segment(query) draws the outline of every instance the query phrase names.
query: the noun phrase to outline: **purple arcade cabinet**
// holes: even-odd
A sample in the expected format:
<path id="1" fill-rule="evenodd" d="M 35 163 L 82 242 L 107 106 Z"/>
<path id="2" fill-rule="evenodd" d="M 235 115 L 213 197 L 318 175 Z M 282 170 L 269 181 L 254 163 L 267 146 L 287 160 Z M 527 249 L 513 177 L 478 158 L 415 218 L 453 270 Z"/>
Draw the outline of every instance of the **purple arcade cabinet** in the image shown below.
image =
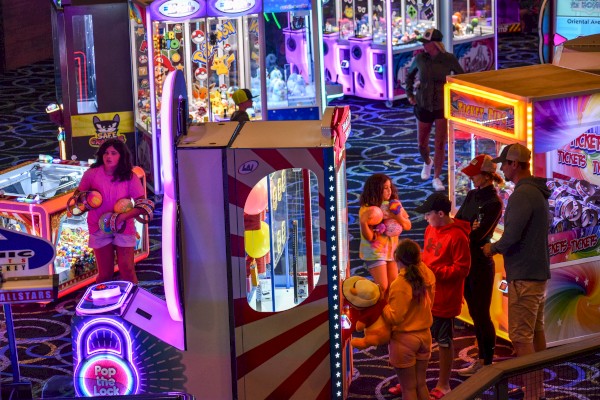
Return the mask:
<path id="1" fill-rule="evenodd" d="M 406 72 L 416 54 L 422 51 L 418 38 L 426 29 L 438 26 L 438 12 L 435 1 L 430 0 L 426 1 L 408 0 L 400 2 L 394 2 L 387 0 L 330 1 L 324 5 L 323 27 L 324 33 L 324 67 L 327 84 L 337 83 L 342 85 L 344 94 L 353 94 L 359 97 L 385 101 L 389 107 L 395 99 L 405 97 L 404 85 Z"/>

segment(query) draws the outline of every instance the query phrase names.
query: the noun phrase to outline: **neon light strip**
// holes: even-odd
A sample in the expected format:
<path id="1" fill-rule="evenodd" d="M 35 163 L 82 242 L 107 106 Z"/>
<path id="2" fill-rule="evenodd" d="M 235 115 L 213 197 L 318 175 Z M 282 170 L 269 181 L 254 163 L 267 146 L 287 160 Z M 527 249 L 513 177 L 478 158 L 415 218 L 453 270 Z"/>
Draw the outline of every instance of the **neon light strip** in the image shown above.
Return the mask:
<path id="1" fill-rule="evenodd" d="M 162 155 L 163 185 L 162 245 L 163 276 L 165 297 L 169 314 L 174 321 L 183 321 L 183 316 L 179 294 L 179 289 L 177 270 L 177 197 L 175 181 L 174 155 L 176 151 L 174 147 L 172 102 L 178 100 L 173 98 L 174 85 L 177 74 L 182 72 L 175 70 L 167 75 L 163 88 L 161 114 L 161 126 L 160 151 Z"/>
<path id="2" fill-rule="evenodd" d="M 99 324 L 104 324 L 115 327 L 123 336 L 127 345 L 127 353 L 125 358 L 128 360 L 133 360 L 133 343 L 128 331 L 123 324 L 113 319 L 102 317 L 98 317 L 85 322 L 78 334 L 76 345 L 78 350 L 78 358 L 77 363 L 74 367 L 74 371 L 82 371 L 86 366 L 86 362 L 81 359 L 83 353 L 82 350 L 82 338 L 91 336 L 85 333 L 92 329 Z M 132 395 L 138 393 L 140 380 L 138 371 L 133 364 L 132 369 L 135 376 L 127 376 L 131 378 L 130 382 L 135 382 L 135 386 L 132 391 Z M 82 377 L 75 377 L 77 385 L 75 385 L 77 390 L 82 389 L 86 392 Z M 106 357 L 109 358 L 113 356 L 107 354 Z M 119 359 L 123 359 L 120 356 Z M 87 395 L 89 398 L 90 394 Z"/>

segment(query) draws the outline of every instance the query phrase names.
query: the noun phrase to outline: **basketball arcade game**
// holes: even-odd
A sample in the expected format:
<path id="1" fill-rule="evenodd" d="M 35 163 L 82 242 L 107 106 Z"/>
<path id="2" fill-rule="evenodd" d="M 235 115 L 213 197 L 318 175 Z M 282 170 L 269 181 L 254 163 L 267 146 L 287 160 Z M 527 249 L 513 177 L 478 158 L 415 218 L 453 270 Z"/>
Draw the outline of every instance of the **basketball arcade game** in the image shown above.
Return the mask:
<path id="1" fill-rule="evenodd" d="M 312 8 L 311 3 L 297 0 L 277 1 L 234 1 L 226 2 L 195 0 L 183 3 L 170 0 L 137 0 L 129 2 L 135 106 L 135 120 L 139 143 L 138 158 L 148 175 L 152 186 L 158 193 L 162 192 L 160 141 L 160 118 L 162 86 L 167 73 L 181 69 L 186 77 L 189 115 L 194 123 L 213 121 L 227 121 L 236 108 L 231 97 L 237 88 L 250 88 L 255 96 L 254 107 L 248 111 L 253 119 L 319 119 L 322 112 L 319 48 L 317 39 L 313 39 L 312 27 L 320 11 Z"/>
<path id="2" fill-rule="evenodd" d="M 600 98 L 600 76 L 546 64 L 448 77 L 445 91 L 446 115 L 449 120 L 449 185 L 454 206 L 459 208 L 470 186 L 468 179 L 459 172 L 476 154 L 486 153 L 494 156 L 499 153 L 504 145 L 517 142 L 532 150 L 532 171 L 535 176 L 546 177 L 552 193 L 549 201 L 550 215 L 549 250 L 552 276 L 548 283 L 545 313 L 545 331 L 548 344 L 555 345 L 581 339 L 600 330 L 600 316 L 598 308 L 600 261 L 598 254 L 600 171 L 598 155 L 600 139 L 600 117 L 598 105 Z M 492 299 L 491 312 L 498 336 L 508 339 L 507 303 L 506 286 L 502 256 L 494 257 L 496 264 L 495 290 Z M 512 183 L 500 189 L 500 197 L 506 202 L 513 189 Z M 501 235 L 503 222 L 501 217 L 495 237 Z M 460 318 L 470 321 L 466 306 Z"/>

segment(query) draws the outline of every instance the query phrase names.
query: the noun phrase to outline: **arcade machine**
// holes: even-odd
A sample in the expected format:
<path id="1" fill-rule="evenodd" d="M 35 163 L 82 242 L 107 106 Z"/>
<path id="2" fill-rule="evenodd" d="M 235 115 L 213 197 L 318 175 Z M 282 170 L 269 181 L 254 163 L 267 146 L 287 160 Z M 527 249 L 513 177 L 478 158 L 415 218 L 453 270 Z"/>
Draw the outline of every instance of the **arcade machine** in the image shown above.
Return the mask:
<path id="1" fill-rule="evenodd" d="M 240 2 L 236 1 L 224 2 L 195 0 L 177 3 L 169 0 L 134 0 L 129 2 L 131 41 L 131 51 L 134 60 L 133 73 L 135 105 L 135 120 L 139 146 L 137 151 L 139 163 L 143 166 L 155 191 L 160 193 L 162 189 L 160 142 L 160 118 L 162 87 L 166 74 L 178 69 L 184 72 L 187 84 L 189 115 L 192 122 L 227 121 L 236 108 L 231 97 L 237 88 L 249 88 L 255 96 L 253 108 L 248 111 L 253 119 L 319 119 L 322 113 L 320 100 L 321 96 L 317 39 L 313 39 L 313 20 L 317 19 L 318 10 L 311 9 L 310 3 L 293 0 L 284 2 L 268 1 Z"/>
<path id="2" fill-rule="evenodd" d="M 567 41 L 583 36 L 593 35 L 599 33 L 600 19 L 600 4 L 596 2 L 582 1 L 573 1 L 543 0 L 539 16 L 540 58 L 543 62 L 549 63 L 554 61 L 556 47 Z"/>
<path id="3" fill-rule="evenodd" d="M 497 12 L 497 34 L 512 33 L 517 33 L 522 31 L 521 18 L 521 8 L 519 0 L 504 0 L 496 2 Z"/>
<path id="4" fill-rule="evenodd" d="M 363 98 L 387 101 L 390 106 L 394 99 L 405 97 L 404 85 L 406 72 L 416 54 L 423 50 L 417 39 L 429 28 L 437 28 L 439 22 L 436 1 L 399 0 L 395 1 L 383 0 L 335 0 L 324 4 L 323 29 L 323 38 L 325 78 L 327 82 L 342 84 L 344 94 L 353 95 Z"/>
<path id="5" fill-rule="evenodd" d="M 449 10 L 452 15 L 446 16 L 445 12 L 441 24 L 443 33 L 445 38 L 452 38 L 452 40 L 444 40 L 448 50 L 452 49 L 466 73 L 497 69 L 497 46 L 496 23 L 496 0 L 452 0 L 451 8 L 443 7 L 442 10 Z"/>
<path id="6" fill-rule="evenodd" d="M 163 90 L 161 149 L 164 155 L 163 256 L 164 300 L 126 282 L 112 282 L 88 290 L 77 308 L 78 316 L 73 325 L 74 337 L 75 382 L 85 394 L 104 389 L 130 393 L 181 390 L 201 398 L 285 398 L 322 399 L 345 398 L 352 374 L 350 334 L 341 327 L 340 281 L 349 273 L 344 143 L 349 133 L 349 108 L 326 109 L 322 121 L 255 121 L 248 123 L 227 122 L 194 124 L 187 128 L 187 87 L 182 70 L 168 75 Z M 111 338 L 101 344 L 101 337 Z"/>
<path id="7" fill-rule="evenodd" d="M 449 186 L 455 208 L 460 207 L 470 186 L 468 178 L 459 172 L 475 155 L 485 153 L 496 156 L 506 144 L 519 143 L 532 150 L 532 171 L 535 176 L 548 178 L 547 185 L 552 191 L 549 201 L 551 228 L 549 234 L 549 248 L 552 276 L 548 284 L 545 314 L 545 330 L 548 343 L 554 345 L 581 339 L 600 330 L 600 316 L 598 302 L 600 266 L 598 234 L 599 230 L 600 161 L 598 157 L 600 138 L 600 76 L 547 64 L 460 75 L 449 77 L 445 88 L 446 116 L 449 120 Z M 492 299 L 492 318 L 496 325 L 498 335 L 507 339 L 507 303 L 506 286 L 502 256 L 495 256 L 496 267 L 495 290 Z M 514 187 L 509 183 L 500 188 L 500 195 L 506 202 Z M 502 234 L 503 222 L 502 217 L 495 234 L 496 239 Z M 470 320 L 467 310 L 463 308 L 462 319 Z"/>
<path id="8" fill-rule="evenodd" d="M 24 163 L 0 172 L 0 227 L 41 237 L 52 243 L 56 250 L 56 257 L 53 262 L 47 266 L 47 273 L 58 275 L 58 298 L 63 296 L 91 283 L 95 278 L 97 272 L 93 250 L 88 247 L 88 231 L 85 214 L 74 215 L 67 212 L 67 204 L 88 166 L 87 162 L 64 161 L 41 155 L 38 160 Z M 136 222 L 136 227 L 139 238 L 135 250 L 135 260 L 139 261 L 147 257 L 149 253 L 148 231 L 147 226 Z M 145 185 L 143 170 L 136 166 L 135 172 Z M 11 272 L 4 271 L 5 277 L 10 277 Z"/>
<path id="9" fill-rule="evenodd" d="M 496 2 L 497 11 L 496 12 L 498 16 L 497 20 L 498 28 L 498 34 L 505 33 L 516 33 L 522 31 L 521 24 L 521 5 L 519 0 L 504 0 Z"/>
<path id="10" fill-rule="evenodd" d="M 125 142 L 135 155 L 135 140 L 132 107 L 131 80 L 131 61 L 127 39 L 129 33 L 127 13 L 127 5 L 125 0 L 53 0 L 51 13 L 53 34 L 57 103 L 49 106 L 52 121 L 59 125 L 60 158 L 86 160 L 93 158 L 100 145 L 107 139 L 117 138 Z"/>

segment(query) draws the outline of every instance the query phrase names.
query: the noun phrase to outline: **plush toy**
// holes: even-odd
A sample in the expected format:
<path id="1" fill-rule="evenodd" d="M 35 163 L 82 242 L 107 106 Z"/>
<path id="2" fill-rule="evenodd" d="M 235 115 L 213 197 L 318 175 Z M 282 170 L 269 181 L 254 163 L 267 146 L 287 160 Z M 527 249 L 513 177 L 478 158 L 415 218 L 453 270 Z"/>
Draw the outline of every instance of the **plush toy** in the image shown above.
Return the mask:
<path id="1" fill-rule="evenodd" d="M 364 338 L 351 338 L 351 346 L 360 349 L 364 349 L 370 346 L 376 346 L 389 343 L 391 332 L 391 328 L 384 320 L 382 316 L 383 307 L 387 304 L 383 296 L 380 286 L 365 278 L 357 276 L 353 276 L 345 279 L 342 285 L 342 293 L 351 308 L 351 314 L 350 318 L 357 332 L 364 332 Z"/>

